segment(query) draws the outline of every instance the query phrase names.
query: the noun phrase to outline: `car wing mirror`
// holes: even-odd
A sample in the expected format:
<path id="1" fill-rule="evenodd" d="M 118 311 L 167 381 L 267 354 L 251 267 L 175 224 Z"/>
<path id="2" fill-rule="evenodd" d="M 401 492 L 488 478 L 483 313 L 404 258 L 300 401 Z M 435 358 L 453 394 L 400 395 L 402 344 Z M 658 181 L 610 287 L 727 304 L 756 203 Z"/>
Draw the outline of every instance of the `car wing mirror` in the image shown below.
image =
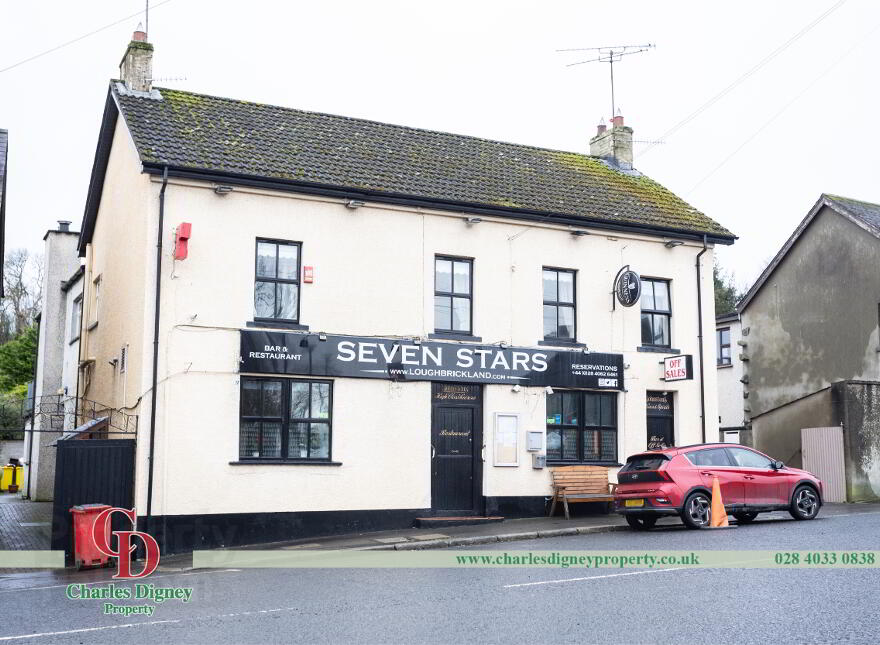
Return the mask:
<path id="1" fill-rule="evenodd" d="M 784 468 L 784 463 L 778 460 L 771 463 L 771 468 L 774 470 L 778 470 Z"/>

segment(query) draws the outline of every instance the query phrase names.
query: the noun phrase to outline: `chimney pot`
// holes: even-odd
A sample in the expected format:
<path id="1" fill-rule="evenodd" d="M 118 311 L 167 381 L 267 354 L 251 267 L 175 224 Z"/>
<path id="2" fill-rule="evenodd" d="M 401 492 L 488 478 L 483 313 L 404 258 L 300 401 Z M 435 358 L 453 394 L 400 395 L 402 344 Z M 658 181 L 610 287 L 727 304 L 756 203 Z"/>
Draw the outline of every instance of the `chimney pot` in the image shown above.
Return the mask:
<path id="1" fill-rule="evenodd" d="M 139 42 L 146 42 L 146 33 L 143 28 L 143 24 L 139 22 L 136 29 L 133 33 L 132 40 Z"/>
<path id="2" fill-rule="evenodd" d="M 602 118 L 597 126 L 597 136 L 601 135 L 606 132 L 607 128 L 607 127 L 604 121 L 604 118 Z"/>
<path id="3" fill-rule="evenodd" d="M 612 128 L 621 127 L 624 125 L 624 117 L 619 113 L 613 117 L 612 122 Z"/>
<path id="4" fill-rule="evenodd" d="M 63 220 L 58 220 L 58 231 L 61 232 L 69 232 L 69 227 L 71 223 L 71 221 Z"/>

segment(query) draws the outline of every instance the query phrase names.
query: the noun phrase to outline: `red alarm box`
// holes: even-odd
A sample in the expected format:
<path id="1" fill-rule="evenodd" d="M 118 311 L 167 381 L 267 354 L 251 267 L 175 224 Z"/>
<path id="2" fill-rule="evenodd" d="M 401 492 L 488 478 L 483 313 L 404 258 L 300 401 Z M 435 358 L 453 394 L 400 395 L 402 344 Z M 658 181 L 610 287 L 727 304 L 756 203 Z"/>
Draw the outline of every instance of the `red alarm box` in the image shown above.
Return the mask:
<path id="1" fill-rule="evenodd" d="M 181 260 L 186 259 L 188 254 L 188 242 L 191 236 L 191 223 L 183 222 L 177 227 L 175 234 L 175 240 L 174 259 Z"/>

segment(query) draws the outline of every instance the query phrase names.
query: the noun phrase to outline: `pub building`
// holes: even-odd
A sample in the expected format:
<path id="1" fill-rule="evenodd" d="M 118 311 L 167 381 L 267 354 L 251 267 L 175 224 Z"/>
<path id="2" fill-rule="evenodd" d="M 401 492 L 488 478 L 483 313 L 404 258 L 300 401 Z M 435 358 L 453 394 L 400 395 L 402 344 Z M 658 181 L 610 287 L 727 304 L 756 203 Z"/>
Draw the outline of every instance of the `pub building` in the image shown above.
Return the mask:
<path id="1" fill-rule="evenodd" d="M 79 244 L 86 268 L 79 394 L 138 416 L 134 503 L 141 521 L 170 551 L 409 526 L 419 517 L 545 515 L 552 467 L 573 464 L 606 464 L 611 482 L 626 456 L 651 446 L 717 441 L 718 436 L 716 382 L 713 366 L 713 248 L 735 241 L 732 233 L 632 167 L 632 131 L 619 115 L 589 141 L 590 153 L 566 152 L 151 87 L 152 46 L 136 31 L 116 80 L 109 85 Z M 119 373 L 119 349 L 126 348 L 127 373 Z"/>

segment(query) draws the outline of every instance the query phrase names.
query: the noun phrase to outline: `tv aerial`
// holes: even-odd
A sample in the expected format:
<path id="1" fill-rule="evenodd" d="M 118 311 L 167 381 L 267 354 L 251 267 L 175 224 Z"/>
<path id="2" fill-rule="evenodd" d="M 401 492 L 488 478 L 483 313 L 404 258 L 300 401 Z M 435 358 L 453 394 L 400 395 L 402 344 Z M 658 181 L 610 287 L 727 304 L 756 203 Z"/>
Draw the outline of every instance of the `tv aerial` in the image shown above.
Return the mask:
<path id="1" fill-rule="evenodd" d="M 653 44 L 645 44 L 643 45 L 632 45 L 597 47 L 560 49 L 555 51 L 560 52 L 596 52 L 597 57 L 582 61 L 567 64 L 566 67 L 575 66 L 595 62 L 609 62 L 610 74 L 611 100 L 611 117 L 613 118 L 616 114 L 615 96 L 614 87 L 614 74 L 613 69 L 614 63 L 619 62 L 626 56 L 645 52 L 657 46 Z"/>

